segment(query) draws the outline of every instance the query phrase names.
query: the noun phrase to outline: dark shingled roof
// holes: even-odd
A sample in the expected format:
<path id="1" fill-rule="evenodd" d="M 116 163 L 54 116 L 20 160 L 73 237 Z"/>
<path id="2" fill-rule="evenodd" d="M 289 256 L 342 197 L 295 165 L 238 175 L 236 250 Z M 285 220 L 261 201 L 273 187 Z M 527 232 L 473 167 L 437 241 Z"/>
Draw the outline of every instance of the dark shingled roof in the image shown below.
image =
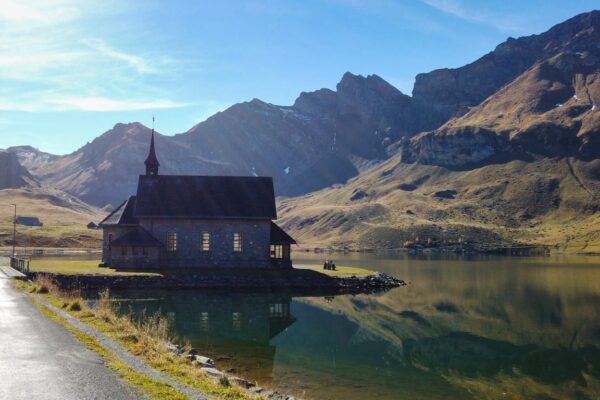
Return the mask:
<path id="1" fill-rule="evenodd" d="M 181 176 L 169 175 L 147 176 L 139 176 L 135 216 L 139 218 L 145 217 L 172 218 L 232 218 L 255 219 L 277 219 L 272 177 L 195 176 Z"/>
<path id="2" fill-rule="evenodd" d="M 271 235 L 270 244 L 296 244 L 298 243 L 281 228 L 273 222 L 271 222 Z"/>
<path id="3" fill-rule="evenodd" d="M 124 202 L 106 217 L 103 221 L 99 223 L 99 226 L 120 225 L 134 225 L 138 223 L 138 222 L 134 215 L 136 200 L 136 196 L 130 196 L 129 199 Z"/>
<path id="4" fill-rule="evenodd" d="M 141 227 L 136 227 L 135 230 L 129 232 L 125 234 L 117 239 L 112 241 L 110 245 L 121 246 L 136 246 L 157 247 L 164 245 L 158 240 L 149 232 L 145 229 Z"/>

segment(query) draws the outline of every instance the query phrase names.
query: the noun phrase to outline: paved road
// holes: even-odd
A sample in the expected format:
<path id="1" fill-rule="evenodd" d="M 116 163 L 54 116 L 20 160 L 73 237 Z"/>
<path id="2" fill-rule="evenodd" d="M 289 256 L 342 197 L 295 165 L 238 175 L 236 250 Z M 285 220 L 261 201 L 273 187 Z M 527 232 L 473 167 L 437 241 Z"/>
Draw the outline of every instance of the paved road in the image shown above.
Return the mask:
<path id="1" fill-rule="evenodd" d="M 140 394 L 119 378 L 116 373 L 105 366 L 101 357 L 88 349 L 60 325 L 48 319 L 27 299 L 26 295 L 15 290 L 4 273 L 0 271 L 0 399 L 23 400 L 27 399 L 62 400 L 109 399 L 124 400 L 144 398 Z"/>

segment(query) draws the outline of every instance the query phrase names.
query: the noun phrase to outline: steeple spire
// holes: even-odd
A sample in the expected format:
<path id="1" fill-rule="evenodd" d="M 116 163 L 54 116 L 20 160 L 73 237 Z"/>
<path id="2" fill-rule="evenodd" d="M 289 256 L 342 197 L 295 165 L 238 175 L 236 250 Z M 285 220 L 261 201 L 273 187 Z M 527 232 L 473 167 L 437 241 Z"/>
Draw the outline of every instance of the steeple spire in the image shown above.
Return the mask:
<path id="1" fill-rule="evenodd" d="M 158 160 L 155 152 L 154 135 L 154 115 L 153 117 L 153 123 L 151 139 L 150 147 L 148 156 L 145 161 L 146 171 L 146 176 L 154 176 L 158 175 L 159 168 L 160 164 Z"/>

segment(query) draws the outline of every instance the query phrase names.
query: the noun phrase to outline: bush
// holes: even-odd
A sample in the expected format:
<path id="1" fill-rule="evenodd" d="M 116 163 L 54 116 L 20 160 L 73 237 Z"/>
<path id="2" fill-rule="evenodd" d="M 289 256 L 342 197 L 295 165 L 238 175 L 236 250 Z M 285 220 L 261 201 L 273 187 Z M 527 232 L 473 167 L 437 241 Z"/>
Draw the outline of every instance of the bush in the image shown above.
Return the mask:
<path id="1" fill-rule="evenodd" d="M 40 294 L 47 294 L 53 291 L 57 291 L 57 285 L 53 282 L 51 278 L 45 275 L 38 275 L 34 281 L 35 287 L 34 292 Z"/>
<path id="2" fill-rule="evenodd" d="M 74 301 L 73 301 L 69 304 L 68 309 L 70 311 L 81 311 L 82 309 L 81 305 L 78 300 Z"/>

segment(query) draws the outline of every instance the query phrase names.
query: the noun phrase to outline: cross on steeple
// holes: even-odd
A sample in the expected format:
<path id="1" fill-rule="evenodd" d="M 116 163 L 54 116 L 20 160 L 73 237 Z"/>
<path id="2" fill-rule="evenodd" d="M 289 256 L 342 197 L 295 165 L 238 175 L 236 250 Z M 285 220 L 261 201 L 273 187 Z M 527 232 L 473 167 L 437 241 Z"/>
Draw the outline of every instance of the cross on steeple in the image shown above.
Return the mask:
<path id="1" fill-rule="evenodd" d="M 145 161 L 146 171 L 146 176 L 157 176 L 158 174 L 160 164 L 158 160 L 155 152 L 154 135 L 154 115 L 152 118 L 153 123 L 152 127 L 152 131 L 150 147 L 148 156 Z"/>

